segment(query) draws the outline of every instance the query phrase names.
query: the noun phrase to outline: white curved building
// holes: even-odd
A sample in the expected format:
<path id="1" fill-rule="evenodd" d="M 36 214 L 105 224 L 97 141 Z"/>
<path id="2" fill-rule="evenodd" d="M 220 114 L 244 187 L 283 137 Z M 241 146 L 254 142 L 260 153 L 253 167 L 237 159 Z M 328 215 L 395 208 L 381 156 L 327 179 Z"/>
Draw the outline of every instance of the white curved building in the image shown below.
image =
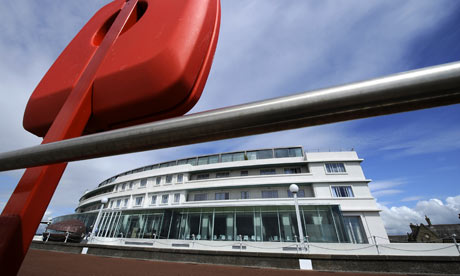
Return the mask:
<path id="1" fill-rule="evenodd" d="M 365 178 L 360 164 L 363 160 L 353 151 L 331 152 L 303 152 L 302 147 L 290 147 L 215 154 L 172 161 L 148 166 L 122 173 L 100 183 L 98 187 L 82 196 L 75 214 L 58 218 L 58 222 L 70 217 L 82 219 L 88 227 L 94 224 L 103 198 L 108 198 L 96 227 L 96 242 L 109 244 L 115 240 L 123 240 L 124 244 L 147 245 L 160 240 L 186 244 L 189 240 L 211 245 L 240 242 L 265 245 L 295 242 L 299 236 L 292 194 L 288 191 L 290 184 L 295 183 L 300 187 L 298 194 L 303 231 L 309 242 L 342 243 L 372 243 L 370 236 L 382 237 L 381 243 L 388 243 L 387 236 L 375 201 L 368 187 L 370 180 Z"/>

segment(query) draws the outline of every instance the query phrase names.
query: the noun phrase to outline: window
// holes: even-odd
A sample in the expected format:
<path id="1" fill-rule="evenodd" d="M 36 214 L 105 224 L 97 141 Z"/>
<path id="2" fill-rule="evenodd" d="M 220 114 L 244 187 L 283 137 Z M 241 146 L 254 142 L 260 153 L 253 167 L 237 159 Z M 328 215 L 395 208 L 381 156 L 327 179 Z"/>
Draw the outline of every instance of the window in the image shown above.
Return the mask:
<path id="1" fill-rule="evenodd" d="M 129 189 L 132 189 L 133 187 L 133 182 L 129 182 Z"/>
<path id="2" fill-rule="evenodd" d="M 141 179 L 140 183 L 140 187 L 146 187 L 147 181 L 147 179 L 143 178 L 145 179 Z"/>
<path id="3" fill-rule="evenodd" d="M 198 160 L 198 165 L 202 165 L 209 164 L 218 163 L 219 159 L 219 156 L 217 155 L 212 155 L 214 156 L 209 156 L 199 157 Z"/>
<path id="4" fill-rule="evenodd" d="M 284 168 L 284 173 L 287 174 L 300 174 L 301 172 L 301 168 Z"/>
<path id="5" fill-rule="evenodd" d="M 207 194 L 195 194 L 194 197 L 194 201 L 203 201 L 207 200 Z"/>
<path id="6" fill-rule="evenodd" d="M 265 190 L 267 191 L 262 191 L 262 198 L 278 198 L 278 191 L 276 190 Z"/>
<path id="7" fill-rule="evenodd" d="M 122 191 L 124 191 L 126 187 L 126 183 L 123 183 L 122 186 L 121 190 L 122 188 Z"/>
<path id="8" fill-rule="evenodd" d="M 229 177 L 229 172 L 217 172 L 216 174 L 216 178 L 224 178 Z"/>
<path id="9" fill-rule="evenodd" d="M 271 150 L 262 150 L 247 152 L 247 156 L 249 160 L 262 159 L 266 159 L 273 158 L 273 150 L 269 149 Z"/>
<path id="10" fill-rule="evenodd" d="M 177 165 L 182 165 L 187 164 L 187 160 L 185 159 L 181 159 L 183 160 L 178 160 L 177 163 Z"/>
<path id="11" fill-rule="evenodd" d="M 297 197 L 305 197 L 305 190 L 303 189 L 299 189 L 298 194 L 297 192 Z M 290 198 L 294 197 L 292 196 L 294 195 L 290 192 L 289 188 L 287 191 L 289 199 Z"/>
<path id="12" fill-rule="evenodd" d="M 127 197 L 125 200 L 124 198 L 123 207 L 127 207 L 128 205 L 128 200 L 129 200 Z"/>
<path id="13" fill-rule="evenodd" d="M 246 169 L 245 171 L 241 171 L 240 175 L 243 176 L 248 176 L 248 172 Z"/>
<path id="14" fill-rule="evenodd" d="M 302 152 L 301 148 L 284 148 L 282 149 L 275 149 L 275 158 L 296 157 L 300 157 L 302 156 Z"/>
<path id="15" fill-rule="evenodd" d="M 156 183 L 158 186 L 161 182 L 161 176 L 157 176 L 159 177 L 156 177 Z"/>
<path id="16" fill-rule="evenodd" d="M 325 164 L 327 173 L 344 173 L 346 172 L 345 168 L 344 163 L 327 163 Z"/>
<path id="17" fill-rule="evenodd" d="M 215 200 L 228 200 L 229 198 L 229 193 L 227 192 L 217 192 L 219 193 L 215 193 Z"/>
<path id="18" fill-rule="evenodd" d="M 143 196 L 139 196 L 135 198 L 135 206 L 141 206 L 143 202 L 143 198 L 144 198 Z"/>
<path id="19" fill-rule="evenodd" d="M 114 207 L 113 206 L 113 203 L 115 202 L 111 201 L 109 207 L 110 208 Z"/>
<path id="20" fill-rule="evenodd" d="M 363 244 L 368 243 L 367 236 L 363 226 L 362 223 L 360 216 L 344 216 L 343 218 L 345 226 L 346 231 L 352 243 Z"/>
<path id="21" fill-rule="evenodd" d="M 209 179 L 209 174 L 200 174 L 198 175 L 197 176 L 197 180 Z"/>
<path id="22" fill-rule="evenodd" d="M 172 180 L 173 176 L 171 175 L 166 175 L 166 184 L 171 184 L 172 182 Z"/>
<path id="23" fill-rule="evenodd" d="M 260 175 L 272 175 L 276 174 L 276 170 L 273 168 L 269 169 L 261 169 L 260 171 Z"/>
<path id="24" fill-rule="evenodd" d="M 155 205 L 157 200 L 157 195 L 152 195 L 151 198 L 151 203 L 149 204 L 154 205 Z"/>
<path id="25" fill-rule="evenodd" d="M 175 203 L 179 203 L 180 199 L 180 193 L 176 193 L 175 195 L 174 193 L 174 201 Z"/>
<path id="26" fill-rule="evenodd" d="M 332 193 L 333 197 L 354 197 L 354 195 L 351 186 L 332 186 Z"/>
<path id="27" fill-rule="evenodd" d="M 244 152 L 237 152 L 239 153 L 234 153 L 222 154 L 221 157 L 221 162 L 228 162 L 237 161 L 241 161 L 245 160 L 244 156 Z"/>
<path id="28" fill-rule="evenodd" d="M 182 183 L 183 181 L 183 174 L 178 174 L 177 177 L 177 183 Z"/>
<path id="29" fill-rule="evenodd" d="M 169 195 L 167 194 L 163 195 L 162 196 L 162 202 L 160 203 L 164 204 L 167 204 L 169 200 Z"/>
<path id="30" fill-rule="evenodd" d="M 121 199 L 118 199 L 116 202 L 116 207 L 119 208 L 121 204 Z"/>
<path id="31" fill-rule="evenodd" d="M 187 159 L 187 164 L 190 164 L 194 166 L 197 165 L 197 159 L 195 158 L 189 158 L 191 159 Z"/>
<path id="32" fill-rule="evenodd" d="M 241 199 L 249 199 L 249 192 L 247 191 L 242 191 L 241 194 Z"/>

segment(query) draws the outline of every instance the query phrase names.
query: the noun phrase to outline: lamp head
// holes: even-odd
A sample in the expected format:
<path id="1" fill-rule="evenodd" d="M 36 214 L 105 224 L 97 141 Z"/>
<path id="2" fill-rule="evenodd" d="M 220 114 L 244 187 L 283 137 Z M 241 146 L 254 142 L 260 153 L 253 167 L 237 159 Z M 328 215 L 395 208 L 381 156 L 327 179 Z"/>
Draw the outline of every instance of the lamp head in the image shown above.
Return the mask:
<path id="1" fill-rule="evenodd" d="M 108 198 L 105 197 L 101 199 L 101 203 L 104 204 L 106 204 L 108 202 Z"/>
<path id="2" fill-rule="evenodd" d="M 295 184 L 291 184 L 289 187 L 290 192 L 293 193 L 297 193 L 299 191 L 299 187 Z"/>

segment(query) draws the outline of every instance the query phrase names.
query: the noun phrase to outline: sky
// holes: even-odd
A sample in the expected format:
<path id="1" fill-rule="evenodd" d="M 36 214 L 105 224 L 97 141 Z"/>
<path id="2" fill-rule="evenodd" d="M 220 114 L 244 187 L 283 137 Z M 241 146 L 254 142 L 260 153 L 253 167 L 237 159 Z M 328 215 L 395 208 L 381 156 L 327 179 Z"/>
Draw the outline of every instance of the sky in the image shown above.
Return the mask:
<path id="1" fill-rule="evenodd" d="M 202 98 L 188 114 L 234 105 L 380 77 L 399 72 L 456 61 L 460 59 L 460 0 L 371 1 L 357 0 L 336 0 L 332 1 L 302 0 L 275 1 L 269 0 L 222 0 L 221 26 L 219 40 L 212 68 Z M 93 189 L 102 181 L 120 172 L 158 162 L 211 153 L 270 147 L 302 145 L 305 151 L 355 150 L 363 160 L 362 166 L 366 177 L 373 180 L 368 186 L 382 211 L 381 216 L 389 234 L 404 234 L 409 231 L 408 223 L 424 223 L 424 215 L 429 216 L 434 224 L 459 223 L 460 199 L 460 105 L 442 107 L 279 132 L 90 160 L 69 163 L 45 215 L 46 218 L 72 213 L 85 190 Z M 60 53 L 95 12 L 109 1 L 74 0 L 70 1 L 32 0 L 18 0 L 0 2 L 0 153 L 40 144 L 41 140 L 23 129 L 22 120 L 27 101 L 37 84 Z M 24 170 L 0 172 L 0 211 L 4 207 Z"/>

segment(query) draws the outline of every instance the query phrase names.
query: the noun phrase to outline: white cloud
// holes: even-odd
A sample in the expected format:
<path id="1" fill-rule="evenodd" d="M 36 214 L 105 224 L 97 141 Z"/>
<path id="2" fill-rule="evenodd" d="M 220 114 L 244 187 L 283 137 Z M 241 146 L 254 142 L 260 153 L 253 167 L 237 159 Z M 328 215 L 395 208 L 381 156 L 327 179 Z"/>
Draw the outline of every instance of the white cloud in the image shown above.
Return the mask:
<path id="1" fill-rule="evenodd" d="M 444 203 L 442 200 L 438 199 L 423 200 L 418 202 L 414 208 L 410 208 L 406 206 L 394 207 L 388 207 L 379 203 L 379 208 L 383 209 L 380 214 L 384 222 L 386 229 L 389 234 L 403 234 L 410 231 L 409 226 L 410 223 L 418 224 L 422 222 L 426 224 L 425 217 L 426 214 L 431 220 L 432 224 L 459 224 L 458 215 L 460 212 L 460 195 L 453 197 L 447 197 Z"/>
<path id="2" fill-rule="evenodd" d="M 423 198 L 423 196 L 408 196 L 410 197 L 405 197 L 401 199 L 401 202 L 406 202 L 415 201 L 419 200 Z"/>

